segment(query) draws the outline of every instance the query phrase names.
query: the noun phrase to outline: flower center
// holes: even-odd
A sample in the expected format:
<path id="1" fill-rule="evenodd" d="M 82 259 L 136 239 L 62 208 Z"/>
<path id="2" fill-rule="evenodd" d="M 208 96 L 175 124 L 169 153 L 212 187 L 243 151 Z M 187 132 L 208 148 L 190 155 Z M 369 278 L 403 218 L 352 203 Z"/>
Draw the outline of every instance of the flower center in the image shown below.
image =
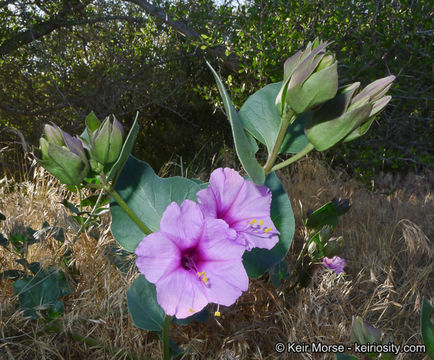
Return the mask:
<path id="1" fill-rule="evenodd" d="M 193 258 L 193 254 L 187 253 L 183 255 L 181 259 L 181 265 L 185 270 L 194 272 L 198 277 L 198 278 L 206 287 L 210 287 L 209 282 L 209 280 L 205 273 L 205 270 L 200 272 Z"/>

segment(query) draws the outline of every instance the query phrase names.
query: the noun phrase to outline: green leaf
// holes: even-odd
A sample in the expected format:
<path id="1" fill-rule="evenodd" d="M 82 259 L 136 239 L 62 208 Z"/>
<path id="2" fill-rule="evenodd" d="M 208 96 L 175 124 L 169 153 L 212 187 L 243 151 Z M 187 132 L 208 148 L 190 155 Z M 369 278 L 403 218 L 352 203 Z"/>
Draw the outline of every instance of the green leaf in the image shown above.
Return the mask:
<path id="1" fill-rule="evenodd" d="M 92 207 L 95 206 L 96 202 L 99 197 L 98 195 L 92 195 L 82 200 L 80 204 L 83 207 L 88 206 Z M 107 197 L 102 197 L 99 203 L 99 206 L 101 206 L 105 205 L 109 203 L 109 198 Z"/>
<path id="2" fill-rule="evenodd" d="M 115 189 L 132 210 L 146 225 L 150 230 L 154 232 L 159 230 L 161 216 L 171 202 L 176 201 L 179 205 L 186 199 L 197 201 L 196 193 L 202 188 L 202 186 L 188 179 L 180 177 L 162 178 L 158 177 L 149 165 L 131 156 L 130 156 L 121 173 L 116 184 Z M 112 217 L 111 229 L 116 241 L 124 248 L 129 251 L 133 252 L 145 235 L 113 199 L 110 205 Z"/>
<path id="3" fill-rule="evenodd" d="M 24 312 L 24 316 L 28 316 L 37 319 L 38 315 L 37 311 L 42 310 L 47 310 L 54 307 L 58 301 L 59 297 L 69 294 L 72 290 L 72 288 L 66 280 L 65 274 L 61 271 L 53 268 L 49 268 L 38 272 L 35 276 L 23 278 L 16 281 L 13 286 L 15 295 L 18 295 L 19 299 L 20 307 Z"/>
<path id="4" fill-rule="evenodd" d="M 26 259 L 22 258 L 18 259 L 15 259 L 15 261 L 21 265 L 26 269 L 28 266 L 29 265 Z"/>
<path id="5" fill-rule="evenodd" d="M 309 215 L 307 217 L 305 224 L 305 226 L 314 229 L 319 229 L 324 226 L 328 225 L 333 227 L 333 229 L 337 226 L 338 220 L 338 215 L 335 207 L 331 201 L 313 212 Z"/>
<path id="6" fill-rule="evenodd" d="M 431 359 L 434 360 L 434 328 L 433 321 L 430 319 L 434 317 L 434 309 L 428 301 L 424 297 L 422 302 L 421 317 L 421 332 L 423 341 L 426 347 L 426 352 Z"/>
<path id="7" fill-rule="evenodd" d="M 64 312 L 64 305 L 63 301 L 57 301 L 52 308 L 49 308 L 48 314 L 48 318 L 51 320 L 53 320 L 61 316 Z"/>
<path id="8" fill-rule="evenodd" d="M 73 204 L 67 200 L 65 199 L 64 198 L 61 202 L 63 206 L 64 205 L 67 208 L 72 212 L 75 214 L 80 215 L 84 214 L 87 212 L 82 212 Z"/>
<path id="9" fill-rule="evenodd" d="M 15 280 L 25 275 L 25 272 L 21 270 L 11 269 L 13 270 L 5 270 L 4 272 L 0 273 L 0 279 L 6 279 Z"/>
<path id="10" fill-rule="evenodd" d="M 100 123 L 97 117 L 93 111 L 91 111 L 91 113 L 86 117 L 85 122 L 87 129 L 89 129 L 92 133 L 97 130 L 100 125 Z M 87 131 L 85 135 L 89 135 Z M 88 141 L 90 140 L 88 139 L 87 139 Z"/>
<path id="11" fill-rule="evenodd" d="M 27 233 L 26 240 L 28 245 L 31 245 L 39 241 L 40 240 L 34 237 L 34 236 L 36 233 L 37 232 L 30 227 L 27 227 L 26 229 Z"/>
<path id="12" fill-rule="evenodd" d="M 270 250 L 254 248 L 250 252 L 246 251 L 243 257 L 243 263 L 250 278 L 256 278 L 260 276 L 273 266 L 277 264 L 284 258 L 290 247 L 293 238 L 295 227 L 294 217 L 290 201 L 280 181 L 274 171 L 266 177 L 265 185 L 272 191 L 271 216 L 273 222 L 280 234 L 278 243 Z"/>
<path id="13" fill-rule="evenodd" d="M 275 105 L 275 99 L 281 87 L 282 82 L 269 84 L 249 97 L 240 110 L 238 115 L 245 129 L 260 142 L 266 145 L 268 152 L 271 153 L 278 135 L 282 120 Z M 308 141 L 304 133 L 304 122 L 307 117 L 299 117 L 288 129 L 283 142 L 279 151 L 281 153 L 296 153 L 302 150 L 308 143 Z"/>
<path id="14" fill-rule="evenodd" d="M 0 246 L 3 246 L 4 248 L 8 248 L 9 242 L 10 241 L 6 238 L 0 233 Z"/>
<path id="15" fill-rule="evenodd" d="M 138 118 L 138 112 L 137 112 L 135 120 L 126 138 L 119 156 L 115 163 L 111 168 L 108 174 L 108 180 L 110 181 L 116 178 L 121 171 L 129 156 L 133 148 L 137 135 L 139 131 Z"/>
<path id="16" fill-rule="evenodd" d="M 248 134 L 244 130 L 241 122 L 229 96 L 221 80 L 218 75 L 209 63 L 207 61 L 207 64 L 216 80 L 217 86 L 222 97 L 223 103 L 232 129 L 232 133 L 234 140 L 235 149 L 239 159 L 244 169 L 252 180 L 258 185 L 262 185 L 265 180 L 265 174 L 263 169 L 255 158 L 255 154 L 258 149 L 257 145 L 254 139 Z"/>
<path id="17" fill-rule="evenodd" d="M 104 254 L 107 259 L 124 274 L 127 274 L 133 262 L 131 258 L 131 253 L 118 247 L 118 246 L 112 243 L 107 245 L 104 250 Z"/>
<path id="18" fill-rule="evenodd" d="M 270 271 L 271 281 L 272 283 L 275 288 L 279 288 L 284 280 L 288 280 L 290 279 L 290 275 L 287 262 L 284 259 L 277 264 L 272 267 Z"/>
<path id="19" fill-rule="evenodd" d="M 21 234 L 12 234 L 14 235 L 10 235 L 9 240 L 16 251 L 20 251 L 23 247 L 26 242 L 26 237 Z"/>
<path id="20" fill-rule="evenodd" d="M 295 120 L 288 128 L 285 136 L 281 146 L 278 153 L 297 153 L 304 149 L 308 145 L 309 141 L 306 136 L 304 130 L 305 124 L 308 118 L 308 114 L 302 114 L 295 119 Z"/>
<path id="21" fill-rule="evenodd" d="M 36 275 L 41 269 L 41 266 L 39 262 L 33 262 L 29 264 L 28 263 L 28 267 L 31 272 Z"/>
<path id="22" fill-rule="evenodd" d="M 161 331 L 164 325 L 165 313 L 156 300 L 156 290 L 155 285 L 147 281 L 143 275 L 140 275 L 131 285 L 127 291 L 127 303 L 130 314 L 133 321 L 136 326 L 142 329 L 152 331 Z"/>

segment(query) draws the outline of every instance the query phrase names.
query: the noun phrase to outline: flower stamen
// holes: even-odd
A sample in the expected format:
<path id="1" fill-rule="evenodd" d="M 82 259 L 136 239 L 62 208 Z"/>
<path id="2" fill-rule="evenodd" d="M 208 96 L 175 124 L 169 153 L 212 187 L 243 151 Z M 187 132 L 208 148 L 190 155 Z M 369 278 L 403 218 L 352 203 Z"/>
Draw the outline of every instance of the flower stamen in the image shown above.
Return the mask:
<path id="1" fill-rule="evenodd" d="M 209 286 L 208 281 L 208 279 L 205 274 L 205 271 L 201 271 L 203 272 L 197 272 L 197 274 L 199 278 L 200 279 L 201 279 L 206 286 Z"/>
<path id="2" fill-rule="evenodd" d="M 249 226 L 253 231 L 255 233 L 259 235 L 265 234 L 269 235 L 266 237 L 270 237 L 278 234 L 278 232 L 274 232 L 272 227 L 265 227 L 263 226 L 264 222 L 263 220 L 259 220 L 259 222 L 256 220 L 258 219 L 252 219 L 249 223 L 250 226 Z M 258 224 L 256 225 L 257 222 Z"/>

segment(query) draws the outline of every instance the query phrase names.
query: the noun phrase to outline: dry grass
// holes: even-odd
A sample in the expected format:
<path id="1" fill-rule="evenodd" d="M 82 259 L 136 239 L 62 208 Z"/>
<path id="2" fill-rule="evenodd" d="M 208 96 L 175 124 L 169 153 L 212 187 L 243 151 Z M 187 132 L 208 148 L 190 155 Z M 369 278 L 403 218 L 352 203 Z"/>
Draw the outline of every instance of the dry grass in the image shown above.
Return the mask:
<path id="1" fill-rule="evenodd" d="M 434 301 L 433 282 L 433 247 L 430 243 L 434 230 L 433 193 L 427 180 L 416 178 L 398 182 L 399 189 L 390 194 L 370 193 L 356 182 L 311 160 L 303 160 L 294 170 L 279 173 L 291 199 L 298 226 L 291 253 L 287 256 L 290 263 L 294 263 L 295 249 L 300 249 L 303 239 L 300 200 L 305 211 L 323 204 L 335 197 L 348 197 L 352 200 L 353 208 L 342 217 L 336 233 L 343 236 L 346 245 L 343 257 L 347 259 L 347 273 L 344 278 L 335 277 L 321 268 L 316 272 L 310 286 L 297 293 L 274 289 L 265 279 L 251 281 L 250 290 L 239 299 L 237 306 L 222 309 L 223 317 L 170 329 L 173 339 L 187 350 L 186 359 L 334 359 L 333 355 L 278 354 L 273 350 L 276 341 L 308 343 L 315 342 L 348 344 L 352 314 L 361 316 L 370 323 L 393 335 L 396 344 L 421 343 L 419 320 L 422 295 Z M 75 292 L 65 299 L 65 314 L 62 319 L 64 328 L 69 332 L 59 334 L 45 331 L 42 324 L 24 319 L 16 309 L 17 299 L 13 297 L 12 282 L 4 279 L 0 284 L 0 359 L 123 359 L 128 356 L 123 352 L 107 353 L 99 346 L 90 346 L 73 339 L 75 334 L 81 334 L 141 356 L 145 355 L 158 359 L 162 357 L 158 337 L 134 327 L 126 308 L 125 292 L 136 275 L 134 267 L 128 276 L 123 275 L 109 263 L 104 254 L 104 247 L 113 240 L 109 230 L 109 217 L 105 216 L 99 241 L 83 233 L 73 247 L 73 261 L 80 274 Z M 0 211 L 8 217 L 0 226 L 0 232 L 5 233 L 27 226 L 39 229 L 45 220 L 67 229 L 67 242 L 72 240 L 76 227 L 59 201 L 70 195 L 46 174 L 36 172 L 35 179 L 10 187 L 5 179 L 0 186 Z M 42 237 L 42 241 L 30 247 L 30 260 L 50 264 L 59 249 L 56 241 L 49 237 Z M 10 255 L 0 247 L 0 268 L 4 270 L 16 267 Z M 424 355 L 400 354 L 397 359 L 422 359 Z"/>

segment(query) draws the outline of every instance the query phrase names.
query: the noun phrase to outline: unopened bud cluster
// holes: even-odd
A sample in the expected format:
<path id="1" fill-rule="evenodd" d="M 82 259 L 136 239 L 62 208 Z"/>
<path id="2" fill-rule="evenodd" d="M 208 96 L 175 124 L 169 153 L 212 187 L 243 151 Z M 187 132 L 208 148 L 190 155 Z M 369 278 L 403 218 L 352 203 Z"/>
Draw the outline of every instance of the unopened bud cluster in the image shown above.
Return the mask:
<path id="1" fill-rule="evenodd" d="M 276 98 L 276 107 L 282 118 L 294 121 L 299 114 L 306 113 L 305 133 L 310 143 L 319 151 L 323 151 L 339 143 L 353 140 L 365 134 L 369 129 L 376 115 L 383 110 L 390 100 L 391 96 L 386 95 L 396 77 L 393 75 L 377 80 L 367 86 L 357 95 L 356 91 L 361 84 L 357 82 L 338 89 L 337 61 L 334 54 L 326 50 L 329 42 L 322 42 L 317 39 L 309 43 L 304 51 L 299 51 L 285 62 L 282 86 Z"/>
<path id="2" fill-rule="evenodd" d="M 89 141 L 79 136 L 72 136 L 54 124 L 50 125 L 46 124 L 43 130 L 43 135 L 40 139 L 40 153 L 37 162 L 53 175 L 57 177 L 61 183 L 71 185 L 79 185 L 89 174 L 92 171 L 98 174 L 108 170 L 117 160 L 121 152 L 124 139 L 124 131 L 122 126 L 114 117 L 112 122 L 108 116 L 101 125 L 93 112 L 86 119 L 86 128 Z"/>

